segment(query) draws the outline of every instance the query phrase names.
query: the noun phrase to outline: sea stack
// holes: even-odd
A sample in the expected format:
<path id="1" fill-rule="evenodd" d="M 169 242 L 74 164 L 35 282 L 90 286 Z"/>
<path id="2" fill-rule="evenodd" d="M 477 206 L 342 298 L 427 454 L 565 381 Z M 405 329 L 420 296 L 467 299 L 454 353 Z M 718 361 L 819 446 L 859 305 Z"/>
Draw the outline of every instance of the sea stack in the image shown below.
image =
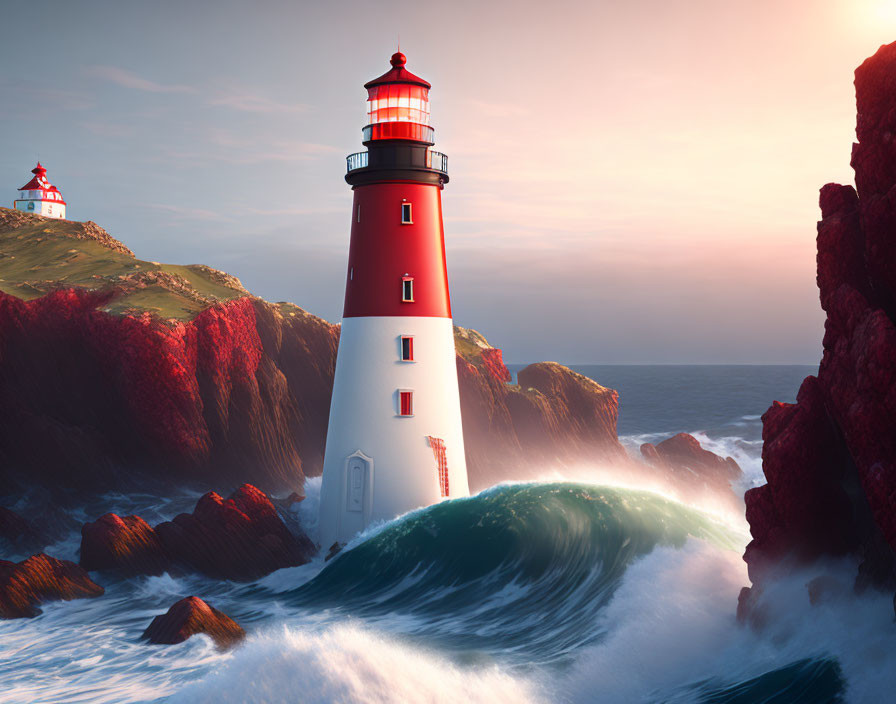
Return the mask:
<path id="1" fill-rule="evenodd" d="M 431 149 L 434 143 L 429 107 L 429 83 L 406 70 L 406 58 L 400 51 L 391 57 L 391 70 L 366 84 L 368 124 L 362 130 L 365 151 L 348 156 L 346 181 L 353 187 L 351 238 L 342 329 L 339 344 L 326 445 L 320 507 L 320 535 L 322 547 L 346 542 L 374 521 L 391 519 L 402 513 L 446 498 L 469 495 L 461 418 L 441 207 L 441 191 L 448 180 L 446 156 Z"/>

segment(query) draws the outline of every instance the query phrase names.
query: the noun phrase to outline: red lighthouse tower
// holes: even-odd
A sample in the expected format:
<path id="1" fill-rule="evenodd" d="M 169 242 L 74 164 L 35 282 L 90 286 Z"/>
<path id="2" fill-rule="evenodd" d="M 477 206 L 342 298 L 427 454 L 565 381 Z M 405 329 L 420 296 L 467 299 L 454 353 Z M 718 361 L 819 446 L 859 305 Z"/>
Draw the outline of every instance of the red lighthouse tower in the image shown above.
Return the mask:
<path id="1" fill-rule="evenodd" d="M 320 531 L 323 546 L 344 542 L 376 520 L 384 520 L 444 498 L 469 494 L 462 432 L 441 207 L 441 190 L 448 181 L 446 156 L 433 150 L 434 131 L 430 124 L 429 83 L 406 69 L 406 57 L 399 52 L 391 56 L 391 70 L 366 84 L 368 123 L 362 130 L 365 151 L 348 156 L 346 181 L 353 187 L 352 225 L 343 321 L 330 414 L 321 497 Z"/>

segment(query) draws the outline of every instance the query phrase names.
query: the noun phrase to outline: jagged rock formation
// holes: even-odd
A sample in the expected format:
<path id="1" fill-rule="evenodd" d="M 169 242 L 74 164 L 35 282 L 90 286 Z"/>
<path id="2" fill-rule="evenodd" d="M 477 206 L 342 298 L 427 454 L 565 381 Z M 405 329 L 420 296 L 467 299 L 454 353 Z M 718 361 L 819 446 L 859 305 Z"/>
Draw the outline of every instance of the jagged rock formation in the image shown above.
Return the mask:
<path id="1" fill-rule="evenodd" d="M 94 522 L 86 523 L 82 528 L 82 537 L 80 551 L 80 565 L 88 571 L 118 569 L 126 576 L 141 575 L 161 575 L 171 567 L 171 560 L 159 536 L 154 529 L 139 516 L 127 516 L 121 517 L 113 513 L 109 513 L 102 516 Z"/>
<path id="2" fill-rule="evenodd" d="M 306 536 L 291 533 L 279 516 L 270 499 L 258 489 L 248 484 L 242 486 L 226 500 L 213 491 L 200 498 L 192 514 L 182 514 L 153 528 L 138 516 L 121 517 L 110 513 L 82 527 L 81 566 L 88 570 L 117 569 L 127 575 L 159 575 L 175 566 L 221 579 L 252 580 L 284 567 L 296 566 L 308 562 L 317 549 Z"/>
<path id="3" fill-rule="evenodd" d="M 500 357 L 486 347 L 475 353 L 458 354 L 457 363 L 464 434 L 471 489 L 475 491 L 503 480 L 523 478 L 528 471 L 545 472 L 562 465 L 608 463 L 629 464 L 628 455 L 617 439 L 618 393 L 557 363 L 547 362 L 533 364 L 518 372 L 518 385 L 506 383 L 510 376 Z"/>
<path id="4" fill-rule="evenodd" d="M 207 634 L 221 650 L 232 647 L 245 638 L 245 631 L 227 615 L 212 607 L 198 597 L 190 596 L 177 602 L 164 614 L 156 616 L 141 637 L 153 644 L 174 644 L 182 642 L 194 635 Z"/>
<path id="5" fill-rule="evenodd" d="M 183 267 L 136 260 L 129 250 L 95 225 L 49 219 L 0 208 L 0 495 L 37 482 L 58 490 L 119 488 L 139 479 L 204 487 L 250 482 L 269 492 L 301 490 L 304 477 L 321 473 L 339 328 L 288 303 L 271 304 L 249 295 L 234 277 L 199 266 Z M 520 385 L 512 385 L 500 351 L 491 347 L 479 333 L 458 328 L 456 340 L 469 471 L 474 488 L 556 463 L 624 459 L 625 453 L 615 438 L 616 394 L 557 364 L 536 365 L 520 374 Z"/>
<path id="6" fill-rule="evenodd" d="M 767 574 L 783 561 L 809 562 L 823 555 L 857 554 L 863 559 L 856 587 L 871 585 L 896 588 L 896 328 L 896 78 L 896 44 L 884 46 L 856 70 L 857 136 L 852 155 L 857 187 L 828 184 L 820 192 L 822 219 L 818 225 L 818 282 L 821 304 L 827 315 L 819 374 L 804 381 L 795 405 L 775 403 L 763 417 L 763 467 L 768 483 L 746 493 L 747 515 L 754 538 L 745 555 L 753 583 L 760 586 Z M 756 598 L 755 590 L 742 593 L 740 614 L 745 617 Z"/>
<path id="7" fill-rule="evenodd" d="M 720 491 L 730 491 L 732 483 L 742 478 L 742 471 L 736 461 L 730 457 L 723 458 L 708 450 L 704 449 L 696 438 L 686 433 L 680 433 L 657 444 L 645 443 L 640 446 L 641 455 L 648 464 L 672 476 L 675 482 L 696 488 L 704 487 Z"/>
<path id="8" fill-rule="evenodd" d="M 304 472 L 320 473 L 337 337 L 335 327 L 290 305 L 274 305 L 246 297 L 207 308 L 189 322 L 162 321 L 148 314 L 112 316 L 101 309 L 111 293 L 66 288 L 28 302 L 0 293 L 0 459 L 8 479 L 81 488 L 120 486 L 127 477 L 149 476 L 170 482 L 202 484 L 229 482 L 237 485 L 248 476 L 267 489 L 300 488 Z"/>
<path id="9" fill-rule="evenodd" d="M 92 581 L 85 570 L 72 562 L 53 558 L 43 554 L 37 554 L 19 563 L 0 560 L 0 618 L 10 619 L 36 616 L 41 613 L 38 605 L 44 602 L 54 600 L 70 600 L 80 598 L 97 597 L 104 594 L 104 589 Z"/>

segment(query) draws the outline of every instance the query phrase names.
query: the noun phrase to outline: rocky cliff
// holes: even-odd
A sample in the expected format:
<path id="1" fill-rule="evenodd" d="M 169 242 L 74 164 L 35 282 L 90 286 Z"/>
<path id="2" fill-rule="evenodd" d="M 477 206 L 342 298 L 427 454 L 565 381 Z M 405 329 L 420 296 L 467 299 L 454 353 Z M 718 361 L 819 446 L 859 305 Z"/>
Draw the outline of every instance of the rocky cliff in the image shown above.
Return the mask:
<path id="1" fill-rule="evenodd" d="M 896 587 L 894 552 L 896 544 L 896 285 L 896 44 L 884 46 L 856 70 L 855 79 L 858 113 L 857 140 L 851 156 L 857 187 L 828 184 L 820 192 L 821 220 L 818 224 L 818 283 L 822 308 L 827 312 L 819 376 L 805 379 L 795 405 L 775 403 L 763 417 L 763 467 L 768 483 L 746 493 L 747 516 L 754 537 L 745 554 L 754 586 L 781 562 L 807 563 L 825 555 L 856 554 L 861 560 L 856 586 Z M 745 589 L 740 603 L 743 616 L 755 594 Z"/>
<path id="2" fill-rule="evenodd" d="M 511 376 L 502 360 L 501 351 L 490 347 L 481 335 L 473 331 L 456 328 L 457 364 L 465 442 L 471 489 L 478 490 L 502 480 L 519 479 L 563 465 L 629 462 L 626 452 L 617 439 L 618 393 L 557 363 L 545 362 L 530 365 L 519 372 L 517 385 L 508 383 Z"/>
<path id="3" fill-rule="evenodd" d="M 107 489 L 141 481 L 223 488 L 249 481 L 268 492 L 301 489 L 304 477 L 320 474 L 339 328 L 288 303 L 269 303 L 248 294 L 236 278 L 203 266 L 174 266 L 139 260 L 123 245 L 95 224 L 54 220 L 0 208 L 0 495 L 37 483 L 60 489 Z M 616 438 L 617 394 L 555 363 L 536 364 L 522 371 L 514 385 L 500 353 L 476 332 L 457 328 L 456 341 L 465 437 L 472 485 L 477 488 L 551 464 L 620 459 L 626 455 Z"/>

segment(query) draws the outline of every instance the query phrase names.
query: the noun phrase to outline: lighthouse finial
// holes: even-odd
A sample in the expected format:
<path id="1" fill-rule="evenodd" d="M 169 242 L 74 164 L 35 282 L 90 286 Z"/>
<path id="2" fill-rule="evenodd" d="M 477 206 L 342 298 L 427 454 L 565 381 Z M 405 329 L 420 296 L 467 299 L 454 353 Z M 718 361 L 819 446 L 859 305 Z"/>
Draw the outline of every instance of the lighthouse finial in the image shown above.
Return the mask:
<path id="1" fill-rule="evenodd" d="M 405 55 L 399 51 L 392 55 L 390 61 L 391 65 L 395 68 L 403 68 L 405 65 L 407 60 Z"/>

